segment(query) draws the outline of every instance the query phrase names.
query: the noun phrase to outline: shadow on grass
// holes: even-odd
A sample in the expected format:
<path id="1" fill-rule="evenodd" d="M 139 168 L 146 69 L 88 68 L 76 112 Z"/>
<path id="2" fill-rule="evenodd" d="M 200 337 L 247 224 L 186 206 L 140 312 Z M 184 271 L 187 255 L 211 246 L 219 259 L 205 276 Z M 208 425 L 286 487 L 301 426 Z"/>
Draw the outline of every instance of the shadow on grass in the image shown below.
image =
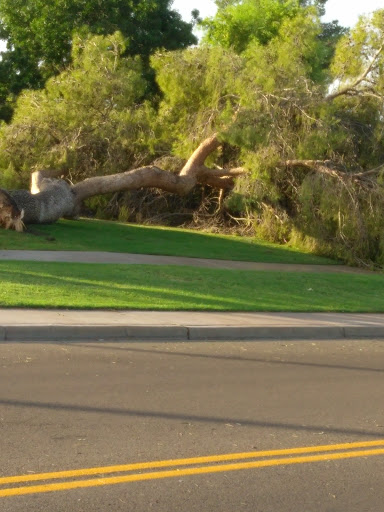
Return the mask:
<path id="1" fill-rule="evenodd" d="M 47 300 L 51 291 L 53 295 L 52 299 L 56 301 L 51 307 L 71 307 L 76 308 L 103 307 L 107 308 L 120 307 L 128 307 L 132 309 L 210 309 L 225 310 L 238 309 L 242 310 L 249 308 L 249 303 L 236 298 L 227 298 L 217 295 L 204 293 L 186 289 L 155 287 L 156 275 L 152 285 L 115 283 L 98 281 L 93 281 L 83 278 L 42 274 L 42 273 L 12 271 L 0 272 L 0 279 L 3 283 L 7 282 L 16 286 L 21 284 L 24 288 L 29 283 L 45 294 L 40 298 L 38 292 L 33 299 L 31 294 L 29 298 L 19 298 L 17 303 L 21 306 L 27 306 L 31 307 L 48 306 Z M 21 290 L 23 296 L 25 288 Z"/>
<path id="2" fill-rule="evenodd" d="M 0 302 L 2 306 L 57 307 L 88 309 L 132 309 L 232 311 L 301 311 L 384 312 L 383 275 L 371 275 L 323 274 L 241 271 L 210 269 L 199 269 L 191 267 L 137 265 L 133 266 L 121 265 L 21 262 L 0 262 L 0 278 L 2 285 L 0 292 Z"/>
<path id="3" fill-rule="evenodd" d="M 0 248 L 7 249 L 36 249 L 103 251 L 144 254 L 178 256 L 247 261 L 283 263 L 333 264 L 338 262 L 323 257 L 304 253 L 297 250 L 261 241 L 248 237 L 239 237 L 204 233 L 188 230 L 144 226 L 96 220 L 85 220 L 75 221 L 62 220 L 52 225 L 33 226 L 45 236 L 38 237 L 29 234 L 13 234 L 7 237 L 0 229 Z M 50 241 L 46 240 L 47 237 L 56 239 Z"/>

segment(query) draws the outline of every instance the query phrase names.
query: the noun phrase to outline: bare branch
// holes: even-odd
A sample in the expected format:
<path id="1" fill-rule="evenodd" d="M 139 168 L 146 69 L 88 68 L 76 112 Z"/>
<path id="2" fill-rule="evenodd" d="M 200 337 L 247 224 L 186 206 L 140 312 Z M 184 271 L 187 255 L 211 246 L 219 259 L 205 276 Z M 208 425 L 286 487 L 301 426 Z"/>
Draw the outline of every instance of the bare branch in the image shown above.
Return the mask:
<path id="1" fill-rule="evenodd" d="M 132 189 L 147 188 L 158 188 L 181 195 L 187 194 L 197 183 L 209 185 L 215 188 L 231 189 L 234 184 L 234 178 L 245 173 L 244 169 L 239 168 L 226 170 L 222 169 L 210 169 L 204 165 L 206 158 L 221 145 L 215 134 L 201 143 L 188 160 L 178 175 L 168 171 L 163 170 L 156 166 L 143 167 L 114 175 L 89 178 L 80 183 L 74 185 L 72 189 L 78 201 L 96 195 Z"/>
<path id="2" fill-rule="evenodd" d="M 362 74 L 351 84 L 343 87 L 334 93 L 328 95 L 326 98 L 327 101 L 331 101 L 336 98 L 340 96 L 345 95 L 349 93 L 355 89 L 359 84 L 365 80 L 368 75 L 372 70 L 376 61 L 380 55 L 384 47 L 383 44 L 377 51 L 373 57 L 371 62 Z"/>
<path id="3" fill-rule="evenodd" d="M 340 174 L 346 174 L 334 168 L 329 167 L 333 162 L 329 160 L 288 160 L 281 163 L 288 168 L 293 167 L 305 167 L 312 170 L 315 170 L 322 173 L 334 176 L 340 176 Z"/>
<path id="4" fill-rule="evenodd" d="M 347 177 L 351 179 L 364 180 L 362 179 L 377 175 L 380 172 L 384 170 L 384 164 L 382 164 L 376 168 L 370 170 L 359 172 L 347 172 L 336 168 L 336 164 L 330 160 L 289 160 L 281 162 L 281 166 L 292 167 L 303 167 L 330 175 L 341 177 Z"/>
<path id="5" fill-rule="evenodd" d="M 189 192 L 196 182 L 195 178 L 190 180 L 188 176 L 181 177 L 169 171 L 163 170 L 155 166 L 148 166 L 113 175 L 105 176 L 100 176 L 89 178 L 73 186 L 72 190 L 75 194 L 77 200 L 80 201 L 92 196 L 97 195 L 116 192 L 123 190 L 128 190 L 144 188 L 159 188 L 166 191 L 184 195 Z"/>
<path id="6" fill-rule="evenodd" d="M 365 171 L 358 173 L 353 174 L 353 176 L 359 178 L 363 178 L 369 176 L 373 176 L 384 170 L 384 164 L 381 164 L 380 166 L 371 170 Z"/>
<path id="7" fill-rule="evenodd" d="M 179 176 L 187 175 L 191 176 L 196 173 L 199 167 L 203 166 L 205 161 L 209 155 L 217 149 L 220 145 L 217 135 L 216 133 L 210 137 L 204 140 L 194 152 L 188 160 L 181 171 Z"/>

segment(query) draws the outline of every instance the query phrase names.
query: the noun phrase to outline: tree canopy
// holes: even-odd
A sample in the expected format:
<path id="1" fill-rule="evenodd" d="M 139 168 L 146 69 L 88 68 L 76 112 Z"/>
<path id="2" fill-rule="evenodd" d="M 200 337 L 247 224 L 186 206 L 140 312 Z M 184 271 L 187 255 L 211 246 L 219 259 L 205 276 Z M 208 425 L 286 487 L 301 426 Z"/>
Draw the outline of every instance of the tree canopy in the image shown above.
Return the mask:
<path id="1" fill-rule="evenodd" d="M 319 16 L 324 14 L 324 4 L 328 0 L 217 0 L 218 11 L 214 17 L 204 19 L 200 23 L 201 27 L 205 29 L 204 41 L 212 45 L 219 45 L 226 48 L 230 48 L 239 54 L 245 51 L 250 43 L 255 42 L 264 45 L 277 36 L 281 26 L 287 19 L 291 19 L 305 12 L 307 16 Z M 335 41 L 345 30 L 336 23 L 321 23 L 321 38 L 327 41 L 328 45 Z"/>
<path id="2" fill-rule="evenodd" d="M 6 40 L 7 51 L 3 52 L 0 64 L 0 114 L 9 119 L 10 111 L 7 99 L 10 94 L 18 94 L 23 88 L 39 88 L 43 86 L 46 79 L 65 69 L 69 65 L 74 32 L 83 35 L 89 33 L 97 35 L 107 35 L 119 30 L 126 40 L 126 55 L 140 55 L 146 59 L 157 47 L 172 50 L 186 47 L 198 41 L 192 32 L 192 25 L 183 21 L 178 13 L 171 9 L 171 0 L 50 0 L 0 0 L 0 38 Z"/>
<path id="3" fill-rule="evenodd" d="M 267 44 L 272 38 L 276 36 L 282 23 L 285 19 L 294 17 L 300 8 L 298 0 L 290 0 L 286 1 L 278 0 L 244 0 L 240 2 L 234 1 L 219 1 L 217 13 L 214 17 L 203 20 L 201 24 L 206 30 L 204 40 L 211 44 L 216 44 L 226 48 L 231 48 L 237 53 L 243 52 L 252 41 L 256 41 L 262 44 Z"/>

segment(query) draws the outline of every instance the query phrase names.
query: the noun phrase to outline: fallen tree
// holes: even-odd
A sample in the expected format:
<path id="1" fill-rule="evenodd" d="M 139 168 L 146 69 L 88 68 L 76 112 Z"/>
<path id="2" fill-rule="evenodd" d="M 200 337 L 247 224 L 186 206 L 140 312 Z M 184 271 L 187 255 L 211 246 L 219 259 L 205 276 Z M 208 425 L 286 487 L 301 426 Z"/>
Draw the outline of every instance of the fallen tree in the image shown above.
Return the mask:
<path id="1" fill-rule="evenodd" d="M 32 173 L 30 190 L 14 190 L 10 191 L 0 190 L 0 227 L 22 231 L 25 224 L 37 224 L 52 223 L 61 218 L 74 218 L 78 215 L 83 201 L 91 197 L 128 190 L 136 190 L 144 188 L 156 188 L 183 196 L 187 194 L 198 184 L 207 185 L 222 191 L 228 191 L 233 189 L 236 177 L 243 175 L 247 172 L 242 168 L 221 169 L 206 167 L 205 160 L 221 145 L 216 133 L 202 142 L 187 161 L 179 173 L 174 173 L 153 165 L 138 168 L 118 174 L 88 178 L 75 184 L 68 183 L 60 170 L 50 169 L 40 170 Z M 278 168 L 301 168 L 308 172 L 324 174 L 350 183 L 358 183 L 372 187 L 376 176 L 384 167 L 383 165 L 369 171 L 349 173 L 337 168 L 331 160 L 283 160 L 278 164 Z"/>
<path id="2" fill-rule="evenodd" d="M 0 203 L 0 217 L 8 220 L 1 223 L 4 227 L 22 230 L 22 219 L 25 224 L 33 224 L 52 223 L 63 217 L 76 217 L 84 200 L 94 196 L 128 190 L 147 188 L 157 188 L 180 195 L 186 195 L 196 184 L 203 184 L 222 190 L 229 190 L 233 188 L 235 178 L 245 173 L 244 169 L 240 168 L 224 169 L 213 169 L 206 166 L 204 161 L 221 145 L 216 133 L 203 141 L 190 157 L 178 174 L 164 170 L 154 165 L 139 168 L 113 175 L 91 177 L 73 185 L 69 184 L 65 179 L 57 177 L 63 173 L 54 169 L 35 171 L 31 177 L 31 191 L 25 190 L 4 191 L 4 201 Z M 11 217 L 8 216 L 11 202 L 13 208 Z"/>

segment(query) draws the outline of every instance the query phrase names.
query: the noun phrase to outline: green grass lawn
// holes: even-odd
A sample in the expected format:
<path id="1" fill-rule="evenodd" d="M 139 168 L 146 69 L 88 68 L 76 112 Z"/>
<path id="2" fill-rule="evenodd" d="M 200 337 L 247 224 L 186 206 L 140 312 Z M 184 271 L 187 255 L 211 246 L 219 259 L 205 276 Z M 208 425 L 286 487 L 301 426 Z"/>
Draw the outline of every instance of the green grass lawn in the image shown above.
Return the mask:
<path id="1" fill-rule="evenodd" d="M 384 312 L 384 274 L 365 275 L 357 274 L 323 274 L 237 271 L 171 266 L 74 264 L 27 262 L 0 262 L 0 307 L 38 307 L 47 308 L 177 310 L 238 311 L 285 311 Z"/>
<path id="2" fill-rule="evenodd" d="M 338 263 L 333 260 L 311 254 L 304 253 L 296 249 L 260 241 L 247 237 L 219 235 L 199 232 L 191 230 L 123 224 L 119 223 L 96 220 L 90 220 L 70 221 L 62 220 L 52 225 L 32 226 L 33 230 L 38 231 L 39 235 L 0 230 L 0 249 L 59 250 L 92 251 L 127 252 L 141 254 L 165 255 L 262 262 L 317 264 L 330 264 Z"/>

